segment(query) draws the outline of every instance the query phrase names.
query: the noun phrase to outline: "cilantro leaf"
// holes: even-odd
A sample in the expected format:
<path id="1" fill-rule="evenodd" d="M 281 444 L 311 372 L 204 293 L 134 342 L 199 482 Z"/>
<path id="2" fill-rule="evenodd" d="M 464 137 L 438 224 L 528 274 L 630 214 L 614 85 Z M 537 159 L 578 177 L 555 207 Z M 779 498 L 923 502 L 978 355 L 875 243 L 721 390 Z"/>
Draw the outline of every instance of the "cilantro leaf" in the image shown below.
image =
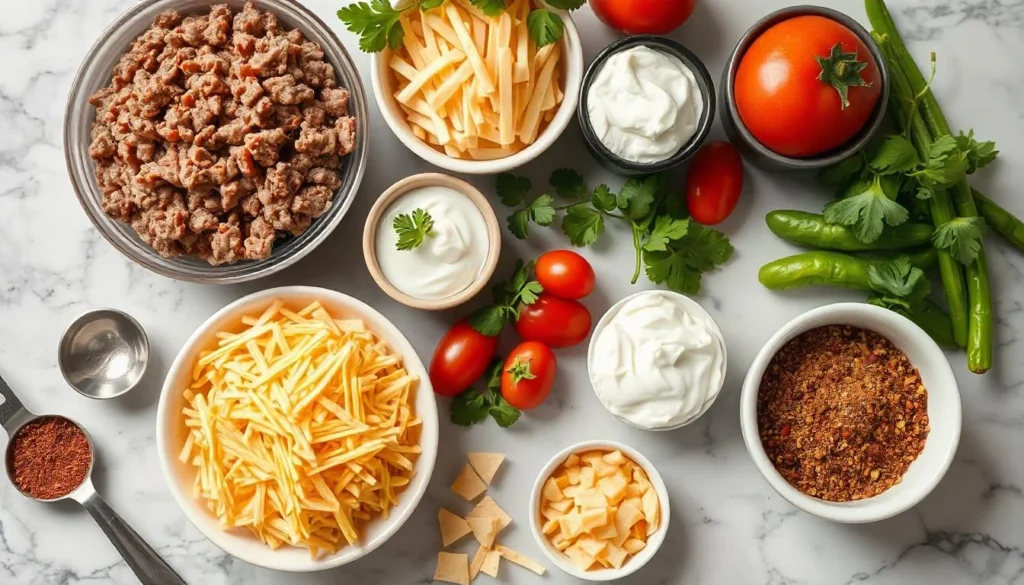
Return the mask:
<path id="1" fill-rule="evenodd" d="M 508 428 L 517 422 L 521 416 L 521 412 L 506 401 L 502 395 L 498 391 L 491 389 L 491 405 L 488 411 L 490 415 L 501 428 Z"/>
<path id="2" fill-rule="evenodd" d="M 588 190 L 584 177 L 574 170 L 562 168 L 554 170 L 550 176 L 549 183 L 555 190 L 557 195 L 563 198 L 579 200 L 585 198 Z"/>
<path id="3" fill-rule="evenodd" d="M 503 204 L 510 207 L 514 207 L 520 205 L 533 186 L 529 178 L 507 173 L 500 173 L 495 180 L 495 185 L 496 191 Z"/>
<path id="4" fill-rule="evenodd" d="M 923 271 L 913 265 L 909 256 L 903 255 L 888 261 L 870 263 L 868 267 L 869 286 L 874 290 L 886 296 L 910 299 L 922 280 L 927 281 Z"/>
<path id="5" fill-rule="evenodd" d="M 601 183 L 594 191 L 591 197 L 591 204 L 600 211 L 605 212 L 612 212 L 617 208 L 616 195 L 611 192 L 607 185 Z"/>
<path id="6" fill-rule="evenodd" d="M 672 290 L 686 294 L 695 294 L 700 291 L 702 273 L 710 271 L 723 264 L 732 256 L 733 248 L 727 237 L 716 230 L 692 222 L 684 238 L 672 242 L 665 251 L 643 251 L 643 258 L 648 278 L 652 283 L 664 283 Z"/>
<path id="7" fill-rule="evenodd" d="M 486 419 L 491 409 L 490 401 L 485 396 L 474 389 L 471 388 L 453 398 L 449 408 L 450 416 L 450 421 L 454 424 L 465 427 L 469 427 Z"/>
<path id="8" fill-rule="evenodd" d="M 579 247 L 593 245 L 604 231 L 604 217 L 601 212 L 586 204 L 579 204 L 568 208 L 565 216 L 562 221 L 563 232 L 568 236 L 572 245 Z"/>
<path id="9" fill-rule="evenodd" d="M 529 204 L 514 212 L 508 219 L 508 226 L 511 233 L 518 239 L 524 239 L 529 236 L 529 229 L 530 223 L 535 223 L 541 226 L 548 226 L 556 219 L 556 211 L 553 206 L 554 199 L 549 195 L 541 195 Z"/>
<path id="10" fill-rule="evenodd" d="M 503 13 L 506 8 L 505 0 L 470 0 L 471 4 L 488 16 L 497 16 Z"/>
<path id="11" fill-rule="evenodd" d="M 542 8 L 531 10 L 527 18 L 527 26 L 531 37 L 534 41 L 538 49 L 556 42 L 560 40 L 564 33 L 564 25 L 559 16 L 549 10 Z"/>
<path id="12" fill-rule="evenodd" d="M 542 285 L 536 281 L 530 281 L 523 286 L 519 293 L 519 299 L 522 304 L 527 305 L 533 304 L 537 301 L 539 296 L 544 290 Z"/>
<path id="13" fill-rule="evenodd" d="M 665 251 L 670 242 L 683 238 L 688 232 L 690 225 L 690 219 L 675 219 L 669 216 L 658 216 L 655 220 L 654 226 L 649 235 L 647 241 L 643 246 L 643 250 L 652 252 L 657 251 Z"/>
<path id="14" fill-rule="evenodd" d="M 421 0 L 419 8 L 423 12 L 427 12 L 441 6 L 445 0 Z"/>
<path id="15" fill-rule="evenodd" d="M 371 0 L 367 2 L 356 2 L 337 11 L 337 16 L 345 25 L 348 30 L 360 36 L 359 47 L 363 52 L 372 53 L 380 52 L 387 47 L 394 50 L 400 47 L 404 38 L 404 32 L 399 23 L 399 18 L 404 9 L 394 9 L 387 0 Z"/>
<path id="16" fill-rule="evenodd" d="M 828 203 L 824 210 L 825 221 L 829 223 L 852 227 L 857 238 L 862 242 L 869 243 L 877 240 L 886 224 L 892 227 L 905 223 L 909 217 L 908 210 L 888 197 L 883 189 L 880 176 L 876 176 L 870 186 L 861 193 Z"/>
<path id="17" fill-rule="evenodd" d="M 410 251 L 422 244 L 426 237 L 430 235 L 434 222 L 429 213 L 421 208 L 417 208 L 410 214 L 400 214 L 393 219 L 393 227 L 399 237 L 396 246 L 399 251 Z"/>
<path id="18" fill-rule="evenodd" d="M 966 176 L 969 166 L 968 155 L 960 150 L 956 139 L 949 135 L 943 135 L 932 143 L 927 154 L 927 158 L 920 169 L 910 174 L 920 183 L 922 187 L 930 191 L 947 187 L 960 181 Z"/>
<path id="19" fill-rule="evenodd" d="M 979 142 L 974 137 L 974 131 L 972 128 L 966 135 L 961 131 L 956 139 L 960 151 L 966 154 L 968 165 L 967 174 L 971 174 L 993 162 L 999 153 L 994 142 L 990 141 Z"/>
<path id="20" fill-rule="evenodd" d="M 981 249 L 985 226 L 984 219 L 980 217 L 956 217 L 940 226 L 933 235 L 932 240 L 935 247 L 940 250 L 948 250 L 961 264 L 970 265 L 975 262 Z"/>
<path id="21" fill-rule="evenodd" d="M 900 135 L 891 135 L 882 143 L 869 164 L 872 171 L 879 174 L 887 174 L 906 173 L 914 170 L 920 163 L 917 151 L 911 142 Z"/>
<path id="22" fill-rule="evenodd" d="M 823 169 L 818 173 L 817 178 L 819 182 L 826 186 L 835 187 L 839 187 L 845 185 L 858 176 L 864 166 L 865 161 L 862 155 L 858 153 Z"/>
<path id="23" fill-rule="evenodd" d="M 586 3 L 586 0 L 548 0 L 547 4 L 554 8 L 564 10 L 570 11 L 578 9 Z"/>
<path id="24" fill-rule="evenodd" d="M 523 288 L 527 283 L 534 264 L 533 262 L 525 262 L 520 259 L 516 263 L 513 275 L 511 279 L 502 285 L 502 289 L 506 294 L 504 303 L 508 304 L 507 300 L 515 296 L 519 290 Z M 496 302 L 503 302 L 496 298 Z"/>
<path id="25" fill-rule="evenodd" d="M 629 220 L 637 221 L 646 217 L 650 213 L 661 185 L 661 180 L 657 175 L 644 178 L 632 178 L 627 181 L 617 195 L 617 206 Z"/>
<path id="26" fill-rule="evenodd" d="M 508 307 L 501 305 L 489 305 L 480 308 L 470 314 L 467 320 L 470 326 L 482 335 L 493 337 L 500 335 L 509 319 L 509 312 Z"/>

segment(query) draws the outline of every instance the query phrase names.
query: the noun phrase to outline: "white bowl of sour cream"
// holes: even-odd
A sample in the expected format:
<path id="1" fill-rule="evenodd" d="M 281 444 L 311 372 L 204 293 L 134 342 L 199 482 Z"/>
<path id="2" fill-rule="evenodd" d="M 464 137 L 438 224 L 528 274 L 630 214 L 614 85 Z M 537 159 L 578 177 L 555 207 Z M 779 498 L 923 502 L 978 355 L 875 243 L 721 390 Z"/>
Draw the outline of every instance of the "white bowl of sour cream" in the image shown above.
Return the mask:
<path id="1" fill-rule="evenodd" d="M 650 290 L 637 293 L 617 302 L 602 316 L 594 330 L 588 350 L 588 371 L 595 394 L 607 410 L 621 420 L 640 429 L 661 431 L 678 429 L 691 423 L 708 410 L 720 392 L 726 376 L 727 354 L 723 336 L 716 322 L 698 303 L 683 295 L 669 291 Z"/>
<path id="2" fill-rule="evenodd" d="M 485 285 L 493 273 L 500 255 L 500 227 L 493 210 L 481 192 L 467 182 L 444 174 L 428 173 L 411 176 L 396 183 L 381 195 L 368 214 L 363 233 L 363 252 L 370 274 L 386 294 L 405 305 L 424 310 L 443 310 L 459 305 L 476 295 Z"/>

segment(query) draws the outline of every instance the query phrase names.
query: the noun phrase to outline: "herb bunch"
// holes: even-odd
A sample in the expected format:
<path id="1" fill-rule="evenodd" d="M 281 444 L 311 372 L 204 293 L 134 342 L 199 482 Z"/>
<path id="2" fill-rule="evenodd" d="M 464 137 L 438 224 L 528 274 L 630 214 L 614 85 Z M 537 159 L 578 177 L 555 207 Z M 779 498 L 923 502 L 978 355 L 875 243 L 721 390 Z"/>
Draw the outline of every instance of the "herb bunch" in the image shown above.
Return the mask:
<path id="1" fill-rule="evenodd" d="M 501 428 L 508 428 L 517 422 L 521 416 L 521 412 L 505 400 L 500 391 L 503 361 L 500 357 L 494 359 L 490 364 L 485 375 L 485 387 L 482 391 L 472 388 L 454 397 L 450 405 L 449 415 L 451 423 L 465 427 L 469 427 L 483 421 L 490 415 Z"/>
<path id="2" fill-rule="evenodd" d="M 549 184 L 562 203 L 557 205 L 554 195 L 542 194 L 528 201 L 533 183 L 527 178 L 509 174 L 499 175 L 496 180 L 496 190 L 503 204 L 516 209 L 508 218 L 508 229 L 518 239 L 527 239 L 532 225 L 551 226 L 562 212 L 561 228 L 574 246 L 581 247 L 593 245 L 605 232 L 606 220 L 625 222 L 631 229 L 636 261 L 631 283 L 636 284 L 642 269 L 652 283 L 665 284 L 669 289 L 686 294 L 696 294 L 700 290 L 702 274 L 723 265 L 732 255 L 733 248 L 725 234 L 699 224 L 688 217 L 681 197 L 670 196 L 667 177 L 663 174 L 629 179 L 616 194 L 604 183 L 591 190 L 582 175 L 571 169 L 557 169 L 550 175 Z"/>

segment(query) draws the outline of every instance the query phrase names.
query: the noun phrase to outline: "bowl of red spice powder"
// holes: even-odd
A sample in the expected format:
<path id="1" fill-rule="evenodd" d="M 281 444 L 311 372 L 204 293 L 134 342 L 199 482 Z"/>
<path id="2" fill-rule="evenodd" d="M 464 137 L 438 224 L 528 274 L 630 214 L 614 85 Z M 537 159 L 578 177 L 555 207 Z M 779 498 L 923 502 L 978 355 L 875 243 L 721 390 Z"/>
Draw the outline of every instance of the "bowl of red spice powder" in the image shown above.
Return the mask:
<path id="1" fill-rule="evenodd" d="M 15 431 L 7 448 L 6 461 L 8 475 L 19 492 L 28 497 L 44 501 L 52 501 L 66 497 L 80 487 L 88 477 L 93 465 L 92 446 L 84 430 L 71 420 L 60 416 L 46 415 L 31 420 Z"/>
<path id="2" fill-rule="evenodd" d="M 907 318 L 880 307 L 856 303 L 839 303 L 816 308 L 790 321 L 771 337 L 755 358 L 744 380 L 741 397 L 741 430 L 749 453 L 766 480 L 782 497 L 801 510 L 829 520 L 846 523 L 868 523 L 888 518 L 914 507 L 934 489 L 949 468 L 959 442 L 962 420 L 960 395 L 954 374 L 943 352 L 928 334 Z"/>

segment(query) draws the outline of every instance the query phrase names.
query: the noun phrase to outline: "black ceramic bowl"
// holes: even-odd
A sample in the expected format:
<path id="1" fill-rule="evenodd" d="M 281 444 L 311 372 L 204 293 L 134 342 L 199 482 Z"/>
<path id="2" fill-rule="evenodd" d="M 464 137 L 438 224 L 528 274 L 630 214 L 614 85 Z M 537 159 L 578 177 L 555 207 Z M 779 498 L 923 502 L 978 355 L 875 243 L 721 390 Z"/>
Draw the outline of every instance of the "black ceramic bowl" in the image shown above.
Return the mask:
<path id="1" fill-rule="evenodd" d="M 842 13 L 825 7 L 805 5 L 790 7 L 771 13 L 754 24 L 740 39 L 728 61 L 720 83 L 721 119 L 724 129 L 730 140 L 748 160 L 767 170 L 810 170 L 822 168 L 839 162 L 863 148 L 880 127 L 884 119 L 890 88 L 889 74 L 884 57 L 871 35 L 857 21 Z M 864 42 L 879 68 L 881 84 L 881 94 L 874 111 L 859 133 L 840 148 L 813 157 L 803 158 L 790 157 L 774 152 L 759 142 L 744 125 L 737 110 L 734 92 L 734 81 L 741 61 L 748 48 L 766 30 L 779 23 L 792 18 L 806 15 L 816 15 L 834 20 L 850 29 Z"/>
<path id="2" fill-rule="evenodd" d="M 707 138 L 714 120 L 716 105 L 716 97 L 713 80 L 703 62 L 691 51 L 679 43 L 670 39 L 651 35 L 641 35 L 624 38 L 614 42 L 601 51 L 587 69 L 582 81 L 582 88 L 577 110 L 579 122 L 589 151 L 600 163 L 611 171 L 629 176 L 651 174 L 670 169 L 682 163 L 694 155 Z M 664 160 L 653 163 L 639 163 L 625 159 L 613 153 L 603 144 L 591 125 L 588 108 L 589 89 L 596 75 L 612 55 L 636 46 L 645 46 L 677 58 L 693 72 L 701 92 L 704 106 L 695 135 L 672 156 Z"/>

